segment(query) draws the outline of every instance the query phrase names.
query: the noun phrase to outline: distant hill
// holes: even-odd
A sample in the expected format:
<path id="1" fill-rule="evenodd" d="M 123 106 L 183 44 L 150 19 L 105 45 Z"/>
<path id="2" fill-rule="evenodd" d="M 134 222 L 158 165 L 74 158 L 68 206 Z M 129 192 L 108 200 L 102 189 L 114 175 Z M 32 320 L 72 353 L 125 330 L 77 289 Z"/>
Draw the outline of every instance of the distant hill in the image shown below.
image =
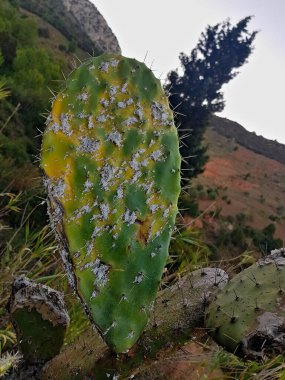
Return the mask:
<path id="1" fill-rule="evenodd" d="M 226 118 L 223 118 L 213 115 L 210 124 L 217 132 L 223 136 L 233 139 L 239 144 L 253 151 L 254 152 L 275 160 L 281 163 L 285 164 L 285 145 L 275 141 L 267 139 L 262 136 L 259 136 L 252 132 L 247 131 L 246 129 L 236 122 L 230 120 Z"/>
<path id="2" fill-rule="evenodd" d="M 117 40 L 111 29 L 103 17 L 94 5 L 89 0 L 20 0 L 21 7 L 29 11 L 38 15 L 59 30 L 68 40 L 75 41 L 80 48 L 93 55 L 98 55 L 106 51 L 120 54 L 121 50 Z"/>

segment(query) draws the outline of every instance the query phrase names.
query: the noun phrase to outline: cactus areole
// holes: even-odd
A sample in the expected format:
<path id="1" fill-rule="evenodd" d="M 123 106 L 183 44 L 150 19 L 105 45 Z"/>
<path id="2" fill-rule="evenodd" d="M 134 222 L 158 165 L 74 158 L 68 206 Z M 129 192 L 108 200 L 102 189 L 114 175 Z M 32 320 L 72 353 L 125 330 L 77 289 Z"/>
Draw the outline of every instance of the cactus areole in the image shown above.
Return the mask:
<path id="1" fill-rule="evenodd" d="M 50 219 L 59 241 L 61 253 L 70 282 L 83 304 L 88 315 L 110 347 L 117 353 L 126 352 L 136 342 L 146 325 L 168 255 L 169 243 L 177 212 L 177 202 L 180 189 L 180 159 L 178 138 L 171 111 L 159 80 L 155 78 L 151 70 L 136 60 L 110 54 L 105 54 L 99 57 L 89 59 L 73 72 L 66 81 L 64 89 L 54 99 L 42 142 L 42 165 L 48 197 Z"/>

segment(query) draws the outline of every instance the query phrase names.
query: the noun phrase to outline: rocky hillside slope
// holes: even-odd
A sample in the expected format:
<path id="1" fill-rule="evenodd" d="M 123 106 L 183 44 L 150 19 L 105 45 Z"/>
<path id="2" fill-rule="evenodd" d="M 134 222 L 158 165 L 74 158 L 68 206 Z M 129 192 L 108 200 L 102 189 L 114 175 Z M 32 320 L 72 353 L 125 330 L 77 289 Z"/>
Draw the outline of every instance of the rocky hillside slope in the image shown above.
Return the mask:
<path id="1" fill-rule="evenodd" d="M 94 5 L 89 0 L 20 0 L 20 5 L 25 9 L 38 15 L 58 29 L 65 37 L 76 42 L 82 49 L 93 55 L 98 55 L 105 51 L 112 52 L 120 54 L 121 50 L 117 40 L 111 29 L 103 17 Z"/>
<path id="2" fill-rule="evenodd" d="M 267 139 L 262 136 L 258 136 L 253 132 L 248 131 L 238 123 L 225 118 L 222 118 L 214 115 L 211 120 L 210 125 L 220 134 L 228 138 L 233 139 L 239 144 L 246 148 L 251 150 L 256 153 L 260 154 L 284 164 L 285 164 L 285 145 L 279 143 L 275 140 L 271 140 Z"/>

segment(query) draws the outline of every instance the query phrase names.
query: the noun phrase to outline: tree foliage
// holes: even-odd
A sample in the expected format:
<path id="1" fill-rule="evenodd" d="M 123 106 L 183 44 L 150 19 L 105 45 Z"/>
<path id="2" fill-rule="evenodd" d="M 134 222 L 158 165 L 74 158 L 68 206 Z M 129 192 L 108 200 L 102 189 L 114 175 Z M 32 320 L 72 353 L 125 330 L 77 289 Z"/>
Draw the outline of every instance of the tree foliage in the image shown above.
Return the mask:
<path id="1" fill-rule="evenodd" d="M 196 47 L 191 52 L 189 56 L 181 52 L 179 57 L 182 69 L 182 75 L 177 71 L 171 71 L 168 75 L 168 80 L 166 86 L 169 96 L 170 104 L 176 112 L 176 121 L 180 137 L 186 136 L 182 141 L 181 153 L 183 160 L 182 165 L 184 184 L 191 178 L 196 176 L 203 171 L 204 166 L 208 159 L 206 147 L 202 145 L 203 136 L 211 113 L 220 112 L 225 108 L 225 103 L 222 86 L 234 78 L 238 73 L 237 69 L 246 62 L 253 49 L 253 44 L 257 31 L 249 32 L 247 27 L 252 17 L 246 17 L 233 26 L 228 20 L 213 26 L 208 26 L 201 36 Z"/>

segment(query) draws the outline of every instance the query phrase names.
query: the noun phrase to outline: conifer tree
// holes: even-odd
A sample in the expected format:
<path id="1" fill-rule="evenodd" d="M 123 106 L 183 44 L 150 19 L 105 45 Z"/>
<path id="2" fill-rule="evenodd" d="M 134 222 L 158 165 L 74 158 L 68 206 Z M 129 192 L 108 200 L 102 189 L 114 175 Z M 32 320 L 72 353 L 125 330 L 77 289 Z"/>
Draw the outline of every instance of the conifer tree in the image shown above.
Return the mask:
<path id="1" fill-rule="evenodd" d="M 248 32 L 248 24 L 253 17 L 249 16 L 233 25 L 227 20 L 214 26 L 207 26 L 206 30 L 202 33 L 197 45 L 188 56 L 182 52 L 179 57 L 182 68 L 182 76 L 176 71 L 169 72 L 167 82 L 165 87 L 169 94 L 170 103 L 176 113 L 176 124 L 182 141 L 181 145 L 183 184 L 187 184 L 188 180 L 203 172 L 204 164 L 208 161 L 207 147 L 202 144 L 203 136 L 212 113 L 221 112 L 225 106 L 225 102 L 222 87 L 238 74 L 237 69 L 245 63 L 253 50 L 253 43 L 258 31 Z"/>

